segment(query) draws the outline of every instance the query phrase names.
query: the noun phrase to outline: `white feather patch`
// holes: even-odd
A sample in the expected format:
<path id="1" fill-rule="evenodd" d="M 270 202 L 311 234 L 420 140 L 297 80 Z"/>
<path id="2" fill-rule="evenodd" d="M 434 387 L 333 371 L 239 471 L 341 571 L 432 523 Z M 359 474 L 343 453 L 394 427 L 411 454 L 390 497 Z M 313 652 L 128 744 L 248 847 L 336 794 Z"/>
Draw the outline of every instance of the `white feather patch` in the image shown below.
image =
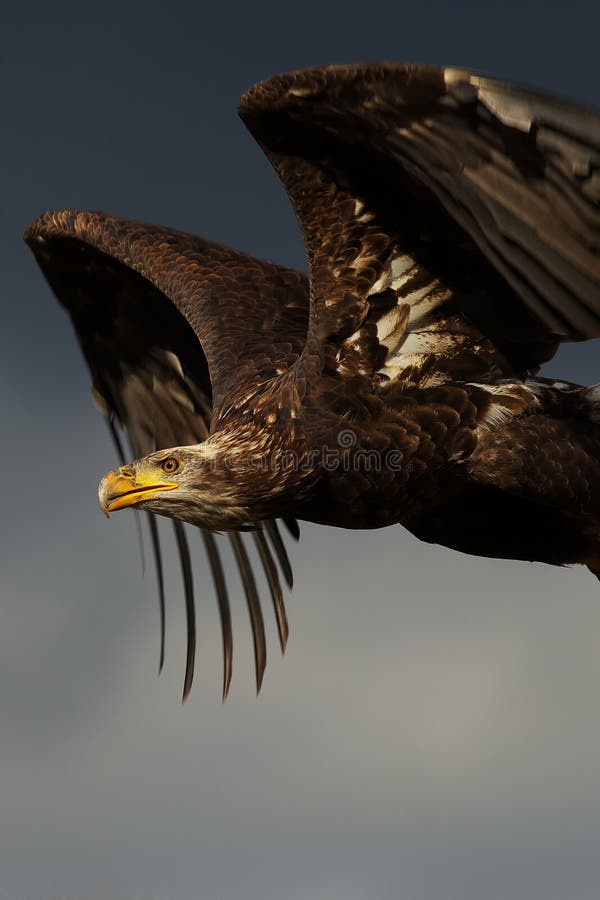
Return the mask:
<path id="1" fill-rule="evenodd" d="M 171 351 L 164 351 L 164 357 L 168 364 L 184 379 L 184 374 L 183 369 L 181 363 L 179 359 L 175 353 Z"/>
<path id="2" fill-rule="evenodd" d="M 469 383 L 470 385 L 478 388 L 490 394 L 492 398 L 485 416 L 480 420 L 479 427 L 492 429 L 500 426 L 514 416 L 520 414 L 528 409 L 537 407 L 541 404 L 534 390 L 524 383 L 501 382 L 496 384 L 489 384 Z"/>

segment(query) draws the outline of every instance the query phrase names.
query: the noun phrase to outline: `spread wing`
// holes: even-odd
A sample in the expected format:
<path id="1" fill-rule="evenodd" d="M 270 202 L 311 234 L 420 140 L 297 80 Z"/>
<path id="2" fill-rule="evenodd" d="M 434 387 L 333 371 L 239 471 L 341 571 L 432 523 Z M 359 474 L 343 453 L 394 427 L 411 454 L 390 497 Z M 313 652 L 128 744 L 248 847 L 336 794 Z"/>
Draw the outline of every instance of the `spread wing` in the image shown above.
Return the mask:
<path id="1" fill-rule="evenodd" d="M 457 70 L 413 65 L 370 65 L 320 68 L 278 76 L 255 87 L 241 99 L 240 114 L 273 163 L 290 196 L 303 230 L 311 269 L 311 312 L 305 359 L 327 353 L 325 365 L 340 372 L 431 386 L 449 380 L 491 381 L 500 377 L 524 377 L 553 355 L 559 342 L 600 336 L 600 115 L 573 104 Z"/>
<path id="2" fill-rule="evenodd" d="M 305 276 L 198 238 L 155 226 L 144 225 L 99 213 L 67 211 L 44 214 L 30 226 L 25 236 L 55 294 L 68 311 L 92 376 L 94 398 L 107 418 L 121 459 L 124 455 L 118 427 L 123 428 L 135 458 L 169 446 L 199 443 L 207 437 L 217 403 L 269 375 L 273 366 L 281 368 L 298 358 L 306 335 L 308 311 L 308 291 Z M 282 650 L 287 640 L 287 626 L 279 570 L 291 587 L 291 568 L 276 521 L 246 537 L 254 542 L 274 605 Z M 245 592 L 254 640 L 257 687 L 261 684 L 266 662 L 266 639 L 258 589 L 243 535 L 228 535 Z M 222 625 L 224 664 L 223 696 L 227 696 L 232 670 L 232 632 L 230 608 L 218 540 L 212 533 L 200 531 L 211 568 Z M 182 566 L 188 627 L 188 643 L 184 699 L 192 684 L 195 650 L 195 615 L 191 555 L 184 525 L 172 523 Z M 161 614 L 161 666 L 164 652 L 164 602 L 163 565 L 155 518 L 147 514 L 157 573 Z M 289 529 L 298 536 L 293 521 Z"/>

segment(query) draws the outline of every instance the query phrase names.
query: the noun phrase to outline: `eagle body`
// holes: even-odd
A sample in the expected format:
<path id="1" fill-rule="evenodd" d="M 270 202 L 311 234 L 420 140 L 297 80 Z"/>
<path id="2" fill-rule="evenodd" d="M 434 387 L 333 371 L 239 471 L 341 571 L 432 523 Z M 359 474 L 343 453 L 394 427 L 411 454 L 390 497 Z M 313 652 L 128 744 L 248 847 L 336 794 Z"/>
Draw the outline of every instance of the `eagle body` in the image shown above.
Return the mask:
<path id="1" fill-rule="evenodd" d="M 327 388 L 317 387 L 314 407 L 283 407 L 274 396 L 272 407 L 262 407 L 263 420 L 257 433 L 241 443 L 232 436 L 220 451 L 227 462 L 225 473 L 212 467 L 216 495 L 238 490 L 241 525 L 291 514 L 296 519 L 345 528 L 378 528 L 400 523 L 420 538 L 468 553 L 483 556 L 512 558 L 556 564 L 587 563 L 594 571 L 598 566 L 600 542 L 600 389 L 534 379 L 518 384 L 451 384 L 425 389 L 410 388 L 393 393 L 380 387 L 361 397 L 353 390 L 354 415 L 331 414 L 331 380 L 326 378 Z"/>
<path id="2" fill-rule="evenodd" d="M 192 684 L 195 640 L 195 615 L 190 546 L 183 522 L 199 527 L 209 561 L 222 623 L 225 696 L 232 672 L 231 614 L 216 532 L 224 532 L 241 575 L 251 623 L 259 688 L 266 663 L 265 628 L 248 543 L 254 546 L 274 607 L 282 649 L 288 632 L 280 575 L 291 586 L 291 569 L 278 521 L 297 539 L 297 519 L 358 530 L 401 523 L 417 537 L 471 554 L 563 564 L 580 563 L 600 572 L 600 388 L 544 379 L 538 372 L 562 343 L 600 337 L 600 115 L 566 101 L 456 69 L 394 64 L 364 64 L 286 73 L 255 86 L 242 97 L 238 112 L 265 152 L 286 188 L 304 236 L 310 277 L 189 234 L 100 213 L 72 210 L 45 213 L 30 226 L 25 236 L 52 288 L 69 313 L 92 376 L 94 398 L 107 418 L 122 464 L 102 478 L 98 499 L 106 514 L 128 506 L 146 513 L 155 558 L 164 633 L 163 567 L 155 515 L 171 517 L 182 566 L 188 623 L 188 647 L 184 696 Z M 128 462 L 121 435 L 126 436 L 134 462 Z"/>

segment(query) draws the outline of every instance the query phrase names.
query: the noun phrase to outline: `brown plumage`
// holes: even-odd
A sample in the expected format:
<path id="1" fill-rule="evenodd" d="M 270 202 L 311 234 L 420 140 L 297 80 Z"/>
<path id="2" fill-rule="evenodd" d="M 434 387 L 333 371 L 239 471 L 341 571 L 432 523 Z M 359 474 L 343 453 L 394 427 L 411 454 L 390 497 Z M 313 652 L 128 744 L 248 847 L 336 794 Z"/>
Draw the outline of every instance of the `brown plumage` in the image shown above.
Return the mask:
<path id="1" fill-rule="evenodd" d="M 460 71 L 421 66 L 364 65 L 325 68 L 282 75 L 255 87 L 241 99 L 240 114 L 271 160 L 288 192 L 304 234 L 310 267 L 310 290 L 305 276 L 184 233 L 89 212 L 45 213 L 25 235 L 51 285 L 71 316 L 101 404 L 120 445 L 115 422 L 123 427 L 137 461 L 105 476 L 99 492 L 105 512 L 131 505 L 148 511 L 162 599 L 162 567 L 154 513 L 173 517 L 185 577 L 189 632 L 185 695 L 191 686 L 194 650 L 194 606 L 189 549 L 181 521 L 202 527 L 221 614 L 225 663 L 224 695 L 231 679 L 232 639 L 227 590 L 213 531 L 227 531 L 242 576 L 254 637 L 258 687 L 266 662 L 265 634 L 258 592 L 241 531 L 250 530 L 272 594 L 282 647 L 288 635 L 278 568 L 291 584 L 291 570 L 276 521 L 283 518 L 295 536 L 297 519 L 350 528 L 373 528 L 400 522 L 419 537 L 473 554 L 600 567 L 600 390 L 537 378 L 538 367 L 553 356 L 560 342 L 600 337 L 600 116 L 572 104 Z"/>

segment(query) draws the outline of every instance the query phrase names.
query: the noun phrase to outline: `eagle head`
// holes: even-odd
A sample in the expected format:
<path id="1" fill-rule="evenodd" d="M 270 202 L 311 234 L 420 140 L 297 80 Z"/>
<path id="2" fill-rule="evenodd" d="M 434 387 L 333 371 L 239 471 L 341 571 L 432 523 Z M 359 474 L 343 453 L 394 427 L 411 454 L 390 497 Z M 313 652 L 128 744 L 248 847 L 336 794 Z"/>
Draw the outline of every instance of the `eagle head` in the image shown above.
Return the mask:
<path id="1" fill-rule="evenodd" d="M 107 473 L 100 482 L 98 496 L 101 508 L 107 516 L 112 512 L 129 507 L 139 508 L 214 530 L 225 530 L 247 526 L 250 513 L 240 498 L 240 481 L 224 462 L 217 449 L 207 443 L 158 451 Z"/>

